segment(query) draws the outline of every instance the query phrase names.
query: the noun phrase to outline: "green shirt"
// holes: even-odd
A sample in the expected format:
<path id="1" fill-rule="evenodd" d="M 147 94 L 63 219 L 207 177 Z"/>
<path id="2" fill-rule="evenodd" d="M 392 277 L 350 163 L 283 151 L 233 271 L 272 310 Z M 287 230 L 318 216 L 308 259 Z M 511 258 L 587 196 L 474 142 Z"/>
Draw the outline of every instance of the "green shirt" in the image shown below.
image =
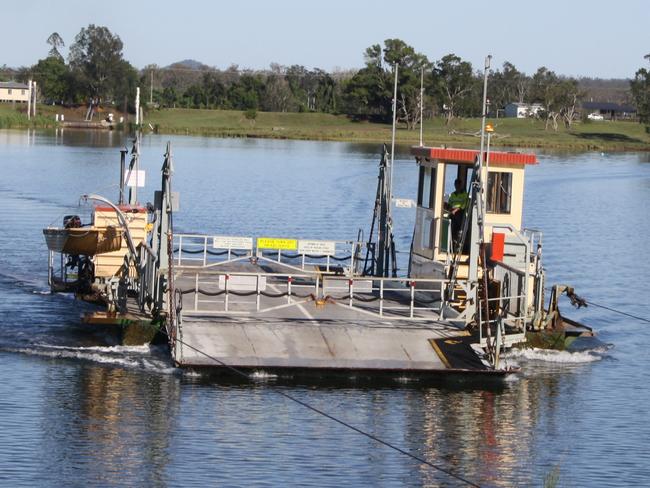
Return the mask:
<path id="1" fill-rule="evenodd" d="M 464 211 L 467 207 L 469 202 L 469 197 L 466 191 L 460 192 L 454 192 L 449 196 L 448 204 L 451 209 L 458 208 Z"/>

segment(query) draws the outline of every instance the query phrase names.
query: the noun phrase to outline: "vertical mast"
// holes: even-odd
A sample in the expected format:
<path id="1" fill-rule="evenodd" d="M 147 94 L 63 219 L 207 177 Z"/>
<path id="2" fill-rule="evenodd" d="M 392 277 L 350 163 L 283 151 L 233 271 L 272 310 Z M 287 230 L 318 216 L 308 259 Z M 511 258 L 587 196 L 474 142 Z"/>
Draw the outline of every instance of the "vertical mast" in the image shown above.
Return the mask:
<path id="1" fill-rule="evenodd" d="M 389 209 L 390 209 L 393 192 L 393 174 L 394 158 L 395 148 L 396 126 L 396 116 L 397 94 L 398 66 L 397 62 L 394 65 L 394 89 L 392 109 L 393 112 L 392 117 L 392 131 L 391 152 L 390 167 L 389 186 L 388 184 L 389 192 L 388 196 L 389 198 Z"/>
<path id="2" fill-rule="evenodd" d="M 421 76 L 420 99 L 420 135 L 419 144 L 421 148 L 423 145 L 423 107 L 424 87 L 423 83 L 424 79 L 424 67 L 421 68 Z"/>
<path id="3" fill-rule="evenodd" d="M 483 209 L 485 202 L 485 192 L 484 183 L 482 180 L 482 172 L 485 162 L 484 146 L 485 144 L 485 135 L 487 112 L 487 91 L 488 75 L 490 67 L 490 63 L 492 56 L 488 55 L 485 59 L 484 71 L 483 88 L 482 114 L 480 148 L 479 163 L 479 178 L 482 203 L 481 208 Z M 481 223 L 481 232 L 482 228 L 483 215 L 480 215 Z M 481 234 L 481 242 L 485 236 Z"/>

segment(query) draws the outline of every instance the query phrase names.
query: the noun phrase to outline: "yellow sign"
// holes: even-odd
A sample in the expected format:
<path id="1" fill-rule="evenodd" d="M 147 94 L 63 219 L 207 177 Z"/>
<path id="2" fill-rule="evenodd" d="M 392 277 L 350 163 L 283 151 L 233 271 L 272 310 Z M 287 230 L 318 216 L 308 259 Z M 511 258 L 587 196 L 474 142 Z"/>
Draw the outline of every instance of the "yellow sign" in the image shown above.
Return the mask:
<path id="1" fill-rule="evenodd" d="M 257 248 L 266 249 L 289 250 L 296 250 L 298 242 L 296 239 L 278 238 L 271 238 L 261 237 L 257 239 Z"/>

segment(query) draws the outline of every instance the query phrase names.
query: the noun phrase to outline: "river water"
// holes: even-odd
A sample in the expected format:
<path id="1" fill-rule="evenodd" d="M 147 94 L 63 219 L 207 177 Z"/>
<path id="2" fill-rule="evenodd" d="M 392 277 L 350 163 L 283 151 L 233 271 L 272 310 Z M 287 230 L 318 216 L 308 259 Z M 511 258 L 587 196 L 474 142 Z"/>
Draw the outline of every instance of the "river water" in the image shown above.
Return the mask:
<path id="1" fill-rule="evenodd" d="M 119 149 L 126 141 L 117 133 L 69 131 L 64 134 L 0 131 L 0 372 L 0 485 L 14 486 L 464 486 L 459 481 L 378 444 L 277 395 L 281 390 L 481 486 L 564 486 L 650 486 L 650 393 L 648 389 L 650 324 L 594 307 L 571 312 L 569 303 L 562 304 L 566 314 L 593 326 L 610 349 L 571 353 L 530 352 L 513 358 L 522 368 L 522 374 L 495 384 L 453 381 L 430 387 L 399 383 L 378 386 L 277 384 L 273 379 L 255 385 L 222 383 L 208 376 L 178 372 L 169 363 L 163 347 L 119 347 L 79 326 L 79 314 L 87 307 L 65 295 L 50 295 L 46 277 L 47 253 L 40 229 L 59 222 L 64 214 L 88 212 L 77 204 L 79 194 L 93 192 L 116 199 Z M 148 175 L 141 201 L 149 200 L 158 183 L 166 140 L 172 140 L 175 166 L 174 189 L 181 192 L 181 211 L 174 216 L 177 229 L 185 232 L 346 239 L 355 238 L 359 227 L 368 228 L 375 194 L 379 145 L 185 137 L 145 136 L 142 146 L 142 164 Z M 540 164 L 526 170 L 525 226 L 543 230 L 548 281 L 573 284 L 579 294 L 595 302 L 650 319 L 650 156 L 646 154 L 539 154 Z M 395 168 L 396 196 L 415 197 L 415 165 L 406 153 L 399 152 Z M 411 209 L 398 209 L 395 216 L 399 249 L 408 251 L 414 215 Z"/>

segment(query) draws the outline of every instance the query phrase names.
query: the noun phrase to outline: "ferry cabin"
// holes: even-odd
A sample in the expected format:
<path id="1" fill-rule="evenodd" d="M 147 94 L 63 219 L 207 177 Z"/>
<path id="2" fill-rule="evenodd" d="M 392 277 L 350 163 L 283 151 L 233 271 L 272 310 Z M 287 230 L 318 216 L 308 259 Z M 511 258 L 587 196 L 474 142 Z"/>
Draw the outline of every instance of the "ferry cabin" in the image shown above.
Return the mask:
<path id="1" fill-rule="evenodd" d="M 410 261 L 409 277 L 448 279 L 451 263 L 456 263 L 456 278 L 461 279 L 477 279 L 480 271 L 472 278 L 470 266 L 478 261 L 478 253 L 475 246 L 475 256 L 471 256 L 471 244 L 479 241 L 476 208 L 466 210 L 468 232 L 461 250 L 453 240 L 451 216 L 444 205 L 454 190 L 454 180 L 460 180 L 462 188 L 471 196 L 471 184 L 479 151 L 416 146 L 411 149 L 419 168 L 419 175 L 416 217 Z M 491 151 L 486 155 L 481 177 L 485 183 L 484 208 L 484 242 L 488 243 L 488 256 L 492 262 L 498 262 L 502 267 L 515 268 L 523 272 L 534 272 L 531 266 L 540 266 L 529 257 L 534 249 L 534 236 L 531 232 L 522 230 L 522 219 L 525 166 L 537 163 L 536 155 L 532 154 Z"/>

